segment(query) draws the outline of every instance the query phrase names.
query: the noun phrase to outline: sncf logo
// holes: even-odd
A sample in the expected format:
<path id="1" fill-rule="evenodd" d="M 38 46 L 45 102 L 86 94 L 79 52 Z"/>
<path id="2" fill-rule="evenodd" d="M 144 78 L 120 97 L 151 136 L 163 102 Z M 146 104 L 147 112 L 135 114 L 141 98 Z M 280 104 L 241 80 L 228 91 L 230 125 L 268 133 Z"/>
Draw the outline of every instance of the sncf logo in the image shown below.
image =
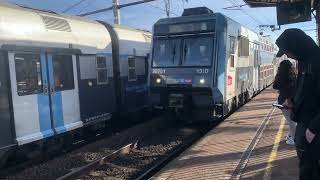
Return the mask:
<path id="1" fill-rule="evenodd" d="M 227 80 L 227 85 L 232 85 L 233 82 L 231 81 L 233 80 L 232 76 L 228 75 Z"/>

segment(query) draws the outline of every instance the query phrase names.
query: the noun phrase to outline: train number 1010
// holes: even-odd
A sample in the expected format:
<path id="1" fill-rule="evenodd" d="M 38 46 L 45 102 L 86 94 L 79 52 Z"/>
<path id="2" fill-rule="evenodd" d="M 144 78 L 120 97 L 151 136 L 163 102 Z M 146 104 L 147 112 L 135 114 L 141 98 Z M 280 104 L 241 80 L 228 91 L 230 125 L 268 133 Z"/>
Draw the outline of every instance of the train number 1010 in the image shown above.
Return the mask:
<path id="1" fill-rule="evenodd" d="M 208 74 L 209 73 L 209 69 L 204 69 L 206 68 L 202 69 L 198 69 L 195 71 L 199 74 Z"/>

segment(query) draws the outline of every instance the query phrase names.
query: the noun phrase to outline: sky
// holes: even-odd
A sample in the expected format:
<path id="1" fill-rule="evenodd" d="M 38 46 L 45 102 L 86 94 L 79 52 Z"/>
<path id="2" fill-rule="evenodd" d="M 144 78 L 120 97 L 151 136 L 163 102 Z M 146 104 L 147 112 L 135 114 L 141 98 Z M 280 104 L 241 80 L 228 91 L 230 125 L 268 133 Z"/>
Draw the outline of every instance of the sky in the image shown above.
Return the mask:
<path id="1" fill-rule="evenodd" d="M 175 17 L 180 16 L 185 8 L 205 6 L 209 8 L 215 12 L 219 12 L 227 16 L 244 25 L 254 31 L 259 32 L 263 31 L 264 35 L 269 35 L 274 40 L 280 35 L 282 31 L 288 28 L 299 28 L 306 31 L 305 32 L 313 38 L 316 39 L 316 24 L 313 17 L 312 21 L 281 26 L 281 29 L 273 32 L 268 28 L 260 29 L 259 25 L 277 25 L 276 8 L 251 8 L 248 6 L 244 6 L 239 10 L 225 10 L 224 8 L 236 5 L 241 5 L 246 4 L 241 0 L 188 0 L 188 3 L 183 0 L 171 0 L 171 12 L 170 16 Z M 157 1 L 125 8 L 121 9 L 121 23 L 122 25 L 151 31 L 154 23 L 161 18 L 166 18 L 164 0 L 157 0 Z M 6 2 L 13 3 L 30 7 L 43 9 L 58 12 L 62 12 L 81 0 L 0 0 L 0 2 Z M 112 0 L 83 0 L 83 2 L 65 13 L 74 15 L 112 6 Z M 106 21 L 106 22 L 113 23 L 113 15 L 111 11 L 88 16 L 87 18 Z M 121 4 L 137 1 L 138 0 L 119 0 Z"/>

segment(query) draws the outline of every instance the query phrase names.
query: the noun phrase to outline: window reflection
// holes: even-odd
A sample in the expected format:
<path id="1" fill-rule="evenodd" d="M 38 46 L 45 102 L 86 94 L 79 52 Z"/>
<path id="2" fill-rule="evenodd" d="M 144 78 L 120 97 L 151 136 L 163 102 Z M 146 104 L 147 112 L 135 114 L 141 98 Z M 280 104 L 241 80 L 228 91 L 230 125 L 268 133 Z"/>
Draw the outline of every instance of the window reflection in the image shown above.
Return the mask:
<path id="1" fill-rule="evenodd" d="M 96 60 L 97 62 L 97 84 L 107 84 L 108 82 L 108 77 L 107 68 L 106 57 L 99 56 L 99 58 L 98 56 Z"/>
<path id="2" fill-rule="evenodd" d="M 211 65 L 212 53 L 212 49 L 213 39 L 211 38 L 195 38 L 191 39 L 185 39 L 184 44 L 184 58 L 183 65 L 190 66 L 207 66 Z"/>
<path id="3" fill-rule="evenodd" d="M 74 89 L 74 84 L 73 67 L 72 56 L 70 55 L 53 55 L 54 76 L 54 78 L 55 91 L 61 91 Z"/>
<path id="4" fill-rule="evenodd" d="M 180 54 L 181 40 L 179 39 L 168 40 L 162 39 L 156 39 L 154 43 L 154 48 L 153 63 L 153 67 L 160 67 L 164 66 L 167 67 L 174 66 L 178 66 L 179 64 L 180 58 Z"/>
<path id="5" fill-rule="evenodd" d="M 15 57 L 16 78 L 17 84 L 17 89 L 18 95 L 22 96 L 25 95 L 37 94 L 42 92 L 42 83 L 41 68 L 40 55 L 38 54 L 16 54 Z"/>

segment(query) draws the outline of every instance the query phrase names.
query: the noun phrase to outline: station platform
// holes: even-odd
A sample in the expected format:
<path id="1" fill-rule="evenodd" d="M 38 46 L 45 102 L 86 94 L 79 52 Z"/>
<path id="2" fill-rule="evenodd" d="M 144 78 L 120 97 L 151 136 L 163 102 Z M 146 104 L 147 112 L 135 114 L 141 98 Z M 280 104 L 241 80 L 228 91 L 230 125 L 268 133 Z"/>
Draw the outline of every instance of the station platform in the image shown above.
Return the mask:
<path id="1" fill-rule="evenodd" d="M 150 179 L 155 180 L 173 180 L 191 179 L 195 180 L 204 179 L 208 180 L 225 179 L 261 179 L 266 180 L 270 179 L 275 180 L 293 180 L 298 179 L 298 161 L 294 146 L 286 144 L 284 139 L 287 134 L 288 129 L 284 118 L 283 118 L 281 110 L 272 107 L 272 103 L 276 102 L 277 94 L 270 86 L 245 105 L 231 115 L 199 141 L 166 166 L 157 174 Z"/>

